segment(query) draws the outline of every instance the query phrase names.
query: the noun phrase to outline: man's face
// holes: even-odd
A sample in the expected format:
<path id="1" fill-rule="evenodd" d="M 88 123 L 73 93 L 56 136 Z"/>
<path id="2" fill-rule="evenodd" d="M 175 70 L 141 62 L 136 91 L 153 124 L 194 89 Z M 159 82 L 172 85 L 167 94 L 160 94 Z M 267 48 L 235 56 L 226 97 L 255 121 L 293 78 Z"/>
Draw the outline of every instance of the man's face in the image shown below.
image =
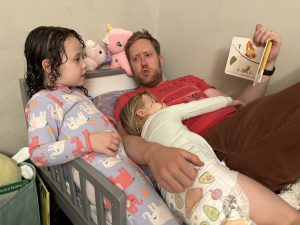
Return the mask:
<path id="1" fill-rule="evenodd" d="M 145 39 L 138 40 L 130 47 L 129 52 L 130 57 L 129 61 L 134 76 L 138 83 L 142 86 L 150 87 L 154 86 L 158 84 L 162 81 L 162 69 L 163 61 L 162 57 L 158 55 L 149 40 Z"/>

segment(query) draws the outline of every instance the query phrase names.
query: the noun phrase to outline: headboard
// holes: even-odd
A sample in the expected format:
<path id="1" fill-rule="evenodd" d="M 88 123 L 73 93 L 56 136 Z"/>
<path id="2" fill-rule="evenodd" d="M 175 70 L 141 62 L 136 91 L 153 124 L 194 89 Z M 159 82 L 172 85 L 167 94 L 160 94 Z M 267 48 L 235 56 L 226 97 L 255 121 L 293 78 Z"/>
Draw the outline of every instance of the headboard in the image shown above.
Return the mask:
<path id="1" fill-rule="evenodd" d="M 126 75 L 124 70 L 117 68 L 115 69 L 106 69 L 95 71 L 91 71 L 87 72 L 87 78 L 84 86 L 87 88 L 91 97 L 95 97 L 101 94 L 112 91 L 118 90 L 122 90 L 131 89 L 137 87 L 136 83 L 133 78 Z"/>
<path id="2" fill-rule="evenodd" d="M 87 78 L 84 85 L 88 90 L 88 92 L 91 97 L 95 97 L 101 94 L 112 91 L 119 90 L 124 90 L 131 89 L 137 87 L 136 83 L 132 77 L 127 76 L 124 70 L 119 68 L 113 69 L 104 69 L 92 71 L 87 71 Z M 27 95 L 27 88 L 24 79 L 19 79 L 23 105 L 24 109 L 29 99 Z"/>

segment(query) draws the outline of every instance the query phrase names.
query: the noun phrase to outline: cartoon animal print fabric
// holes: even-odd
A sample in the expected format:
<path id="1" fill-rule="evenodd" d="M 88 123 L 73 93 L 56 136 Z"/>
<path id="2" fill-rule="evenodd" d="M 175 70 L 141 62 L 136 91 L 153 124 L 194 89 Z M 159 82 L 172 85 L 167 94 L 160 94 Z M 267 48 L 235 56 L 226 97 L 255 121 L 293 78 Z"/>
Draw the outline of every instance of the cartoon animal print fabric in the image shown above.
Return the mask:
<path id="1" fill-rule="evenodd" d="M 47 90 L 41 91 L 33 96 L 26 107 L 26 115 L 28 122 L 28 131 L 29 136 L 31 160 L 38 166 L 51 166 L 65 163 L 77 157 L 81 157 L 103 174 L 126 194 L 127 198 L 127 225 L 141 224 L 148 225 L 173 225 L 178 223 L 151 183 L 145 175 L 126 155 L 121 144 L 117 157 L 109 157 L 105 155 L 96 153 L 92 151 L 89 139 L 89 133 L 103 131 L 116 131 L 110 122 L 79 89 L 70 89 L 66 87 L 61 87 L 51 91 Z M 104 201 L 107 212 L 107 222 L 109 225 L 109 213 L 111 205 L 108 200 Z M 95 195 L 91 194 L 92 190 L 87 190 L 89 202 L 95 203 Z M 95 214 L 92 218 L 97 221 Z"/>

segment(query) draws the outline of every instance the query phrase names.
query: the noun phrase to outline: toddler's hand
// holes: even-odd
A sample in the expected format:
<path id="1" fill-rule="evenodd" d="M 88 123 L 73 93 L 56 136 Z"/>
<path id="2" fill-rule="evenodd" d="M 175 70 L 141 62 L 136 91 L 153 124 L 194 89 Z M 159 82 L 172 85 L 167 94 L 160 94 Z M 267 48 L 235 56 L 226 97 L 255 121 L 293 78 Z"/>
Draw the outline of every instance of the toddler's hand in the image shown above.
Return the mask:
<path id="1" fill-rule="evenodd" d="M 232 104 L 231 102 L 230 106 L 236 106 L 234 107 L 239 108 L 245 105 L 246 104 L 242 101 L 238 100 L 232 100 Z"/>
<path id="2" fill-rule="evenodd" d="M 115 156 L 117 153 L 121 142 L 121 138 L 119 134 L 115 132 L 106 131 L 108 132 L 103 131 L 105 132 L 99 132 L 93 133 L 89 135 L 92 148 L 94 152 L 101 153 L 110 156 Z"/>

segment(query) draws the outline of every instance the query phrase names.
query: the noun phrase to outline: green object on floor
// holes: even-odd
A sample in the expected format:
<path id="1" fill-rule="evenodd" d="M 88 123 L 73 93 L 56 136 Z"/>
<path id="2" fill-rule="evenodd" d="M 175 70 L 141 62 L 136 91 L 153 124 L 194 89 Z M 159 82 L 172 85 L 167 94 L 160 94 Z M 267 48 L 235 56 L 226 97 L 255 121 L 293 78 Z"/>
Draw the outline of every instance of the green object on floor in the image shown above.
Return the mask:
<path id="1" fill-rule="evenodd" d="M 23 187 L 21 185 L 15 192 L 7 193 L 9 194 L 13 193 L 9 198 L 5 200 L 5 202 L 1 204 L 0 209 L 0 225 L 40 225 L 40 219 L 39 206 L 36 185 L 36 171 L 33 165 L 28 163 L 22 163 L 19 165 L 27 165 L 31 167 L 34 172 L 34 176 L 31 180 L 27 180 L 28 182 L 26 185 L 26 181 Z"/>
<path id="2" fill-rule="evenodd" d="M 1 186 L 21 181 L 21 174 L 20 169 L 15 161 L 9 157 L 1 153 L 0 154 L 0 169 L 1 173 L 0 180 L 0 186 Z"/>

